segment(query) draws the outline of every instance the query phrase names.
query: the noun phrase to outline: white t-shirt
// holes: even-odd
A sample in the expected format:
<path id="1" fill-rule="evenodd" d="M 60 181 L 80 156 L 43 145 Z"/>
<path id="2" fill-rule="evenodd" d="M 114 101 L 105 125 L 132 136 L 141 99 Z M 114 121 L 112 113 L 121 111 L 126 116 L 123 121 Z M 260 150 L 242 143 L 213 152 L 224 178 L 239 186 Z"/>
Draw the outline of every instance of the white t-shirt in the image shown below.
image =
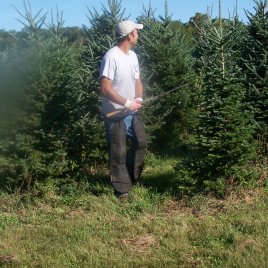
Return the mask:
<path id="1" fill-rule="evenodd" d="M 128 54 L 124 53 L 121 49 L 116 46 L 107 51 L 107 52 L 103 58 L 101 64 L 100 73 L 100 77 L 106 77 L 112 80 L 112 86 L 115 91 L 121 96 L 127 99 L 133 100 L 135 98 L 136 80 L 140 78 L 139 62 L 136 53 L 131 50 L 130 49 Z M 102 102 L 102 111 L 104 115 L 118 109 L 122 108 L 124 107 L 111 101 L 103 95 Z"/>

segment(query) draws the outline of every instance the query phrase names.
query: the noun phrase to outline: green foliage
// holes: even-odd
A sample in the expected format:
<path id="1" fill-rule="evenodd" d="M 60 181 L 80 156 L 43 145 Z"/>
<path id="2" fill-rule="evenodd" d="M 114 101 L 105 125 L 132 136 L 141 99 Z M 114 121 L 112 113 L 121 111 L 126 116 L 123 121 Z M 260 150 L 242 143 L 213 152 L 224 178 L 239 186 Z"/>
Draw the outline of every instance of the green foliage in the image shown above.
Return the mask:
<path id="1" fill-rule="evenodd" d="M 88 9 L 89 15 L 87 15 L 88 20 L 90 24 L 90 28 L 84 25 L 85 37 L 92 50 L 92 53 L 94 53 L 95 57 L 102 58 L 106 51 L 114 45 L 116 41 L 115 31 L 115 27 L 120 21 L 124 19 L 125 10 L 122 11 L 121 0 L 107 0 L 108 7 L 102 6 L 102 11 L 101 15 L 95 8 L 93 12 Z"/>
<path id="2" fill-rule="evenodd" d="M 6 107 L 5 114 L 9 114 L 9 118 L 1 118 L 5 123 L 5 129 L 1 129 L 1 154 L 5 160 L 5 164 L 9 163 L 6 169 L 1 169 L 1 183 L 7 182 L 13 184 L 16 180 L 16 184 L 25 184 L 29 187 L 34 179 L 41 178 L 48 172 L 57 174 L 62 170 L 61 166 L 66 164 L 64 155 L 65 155 L 64 149 L 53 153 L 55 148 L 51 148 L 50 143 L 47 143 L 44 132 L 42 128 L 42 116 L 45 110 L 45 103 L 49 97 L 53 88 L 53 80 L 49 80 L 54 71 L 50 68 L 46 69 L 45 64 L 49 57 L 49 44 L 44 46 L 41 41 L 33 41 L 28 42 L 28 47 L 21 51 L 15 53 L 7 59 L 11 62 L 14 55 L 14 61 L 11 65 L 11 69 L 16 71 L 10 79 L 9 83 L 9 88 L 3 89 L 7 91 L 11 89 L 14 93 L 16 99 L 10 97 L 11 100 L 10 107 Z M 15 112 L 13 107 L 16 107 Z"/>
<path id="3" fill-rule="evenodd" d="M 18 19 L 19 22 L 23 25 L 24 25 L 24 29 L 29 35 L 33 37 L 39 34 L 39 32 L 42 26 L 44 25 L 46 18 L 47 13 L 43 14 L 42 13 L 42 8 L 35 14 L 32 13 L 32 11 L 31 4 L 29 0 L 23 0 L 24 9 L 24 13 L 23 13 L 13 6 L 19 15 L 20 15 L 21 19 Z"/>
<path id="4" fill-rule="evenodd" d="M 236 17 L 232 20 L 218 19 L 210 20 L 207 15 L 197 13 L 186 25 L 172 19 L 168 14 L 168 2 L 166 1 L 165 15 L 156 18 L 151 6 L 136 20 L 144 24 L 136 50 L 140 60 L 145 94 L 144 98 L 158 95 L 185 83 L 188 85 L 170 94 L 164 95 L 144 108 L 144 115 L 150 142 L 149 150 L 161 147 L 162 152 L 180 154 L 182 158 L 174 171 L 174 162 L 163 169 L 155 159 L 147 159 L 147 168 L 155 169 L 156 174 L 151 177 L 152 186 L 159 189 L 163 180 L 167 181 L 170 189 L 179 188 L 180 193 L 192 193 L 199 189 L 213 190 L 222 195 L 230 181 L 240 184 L 254 184 L 257 175 L 251 170 L 250 160 L 256 156 L 253 132 L 262 145 L 262 156 L 267 152 L 267 1 L 256 1 L 256 14 L 248 13 L 249 22 L 247 26 L 238 21 Z M 46 13 L 42 15 L 42 9 L 32 15 L 30 1 L 24 1 L 25 15 L 17 10 L 24 28 L 21 32 L 0 32 L 0 186 L 30 188 L 37 182 L 57 179 L 64 192 L 76 192 L 79 188 L 76 178 L 83 179 L 93 173 L 99 163 L 107 160 L 103 123 L 100 117 L 99 69 L 102 56 L 116 42 L 114 28 L 117 23 L 126 17 L 119 0 L 109 0 L 100 12 L 88 9 L 88 27 L 84 25 L 83 29 L 63 27 L 64 23 L 61 12 L 57 11 L 50 24 L 45 23 Z M 189 37 L 198 37 L 196 45 Z M 89 186 L 95 188 L 96 193 L 101 191 L 98 186 Z M 136 206 L 138 210 L 143 206 L 142 202 Z M 266 164 L 264 156 L 261 165 Z"/>
<path id="5" fill-rule="evenodd" d="M 193 182 L 189 181 L 190 185 L 197 187 L 215 191 L 219 194 L 223 194 L 226 184 L 226 180 L 232 175 L 232 171 L 235 166 L 242 166 L 254 157 L 255 149 L 253 141 L 253 135 L 254 127 L 251 115 L 244 103 L 243 81 L 240 69 L 236 62 L 237 54 L 234 48 L 239 41 L 240 27 L 236 27 L 236 23 L 232 23 L 223 27 L 220 20 L 213 22 L 208 20 L 206 29 L 201 31 L 198 43 L 199 53 L 197 60 L 198 71 L 200 86 L 199 121 L 196 130 L 195 148 L 192 153 L 197 155 L 194 159 L 187 159 L 185 165 L 189 171 L 189 175 L 194 178 Z M 179 172 L 179 176 L 185 179 L 185 175 Z"/>
<path id="6" fill-rule="evenodd" d="M 245 49 L 243 58 L 244 60 L 244 67 L 246 75 L 246 100 L 252 110 L 255 119 L 258 125 L 258 129 L 256 129 L 256 136 L 262 145 L 262 155 L 267 155 L 268 151 L 268 79 L 268 63 L 267 59 L 268 51 L 268 12 L 267 10 L 268 4 L 267 0 L 260 0 L 258 1 L 254 1 L 256 5 L 255 8 L 255 14 L 247 12 L 247 16 L 249 21 L 245 43 Z"/>
<path id="7" fill-rule="evenodd" d="M 103 129 L 102 124 L 98 117 L 99 96 L 96 90 L 97 81 L 92 79 L 95 65 L 81 65 L 82 48 L 71 46 L 59 33 L 58 25 L 50 24 L 52 35 L 43 36 L 42 31 L 36 31 L 28 34 L 24 47 L 7 53 L 1 60 L 5 67 L 1 71 L 1 75 L 5 78 L 1 88 L 1 94 L 6 97 L 2 100 L 2 108 L 0 136 L 1 184 L 7 184 L 13 186 L 20 186 L 29 188 L 36 180 L 40 180 L 50 177 L 66 177 L 71 176 L 75 177 L 87 170 L 87 166 L 105 157 L 102 148 L 105 144 L 101 134 Z"/>
<path id="8" fill-rule="evenodd" d="M 172 22 L 171 17 L 168 16 L 166 10 L 166 18 L 160 17 L 160 20 L 156 19 L 151 8 L 144 10 L 144 15 L 139 17 L 139 21 L 145 25 L 140 35 L 140 39 L 137 50 L 140 57 L 142 72 L 142 77 L 144 84 L 144 90 L 147 97 L 160 94 L 187 82 L 190 84 L 171 94 L 159 99 L 145 108 L 144 114 L 146 119 L 148 131 L 151 137 L 155 137 L 154 141 L 156 146 L 160 146 L 164 143 L 174 147 L 177 143 L 181 143 L 186 137 L 192 123 L 193 106 L 194 106 L 192 97 L 190 77 L 191 69 L 191 63 L 190 59 L 191 51 L 191 47 L 184 34 L 181 30 L 181 23 L 177 22 Z"/>
<path id="9" fill-rule="evenodd" d="M 201 30 L 205 27 L 206 22 L 209 18 L 210 17 L 206 14 L 204 14 L 197 12 L 194 16 L 190 18 L 188 24 L 187 22 L 187 26 L 189 30 L 192 34 L 194 38 L 198 38 L 199 32 Z"/>
<path id="10" fill-rule="evenodd" d="M 12 35 L 12 32 L 7 32 L 3 30 L 0 30 L 0 50 L 1 54 L 0 55 L 6 51 L 9 47 L 13 47 L 14 46 L 16 42 L 16 38 Z"/>

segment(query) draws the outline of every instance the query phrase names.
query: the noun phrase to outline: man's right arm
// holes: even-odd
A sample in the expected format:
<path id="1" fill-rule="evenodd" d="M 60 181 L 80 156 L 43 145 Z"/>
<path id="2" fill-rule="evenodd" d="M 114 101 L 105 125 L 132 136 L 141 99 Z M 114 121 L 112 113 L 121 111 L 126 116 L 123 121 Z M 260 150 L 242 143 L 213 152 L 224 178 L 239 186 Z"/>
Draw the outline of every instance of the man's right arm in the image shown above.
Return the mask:
<path id="1" fill-rule="evenodd" d="M 112 84 L 112 80 L 106 77 L 102 76 L 100 79 L 100 90 L 103 96 L 104 96 L 113 102 L 123 106 L 129 110 L 132 111 L 136 111 L 141 108 L 141 104 L 135 101 L 132 101 L 128 100 L 121 96 L 113 89 Z"/>
<path id="2" fill-rule="evenodd" d="M 100 90 L 103 96 L 104 96 L 110 100 L 111 101 L 120 105 L 124 106 L 127 100 L 121 96 L 113 89 L 112 84 L 112 80 L 106 77 L 102 76 L 100 79 Z"/>

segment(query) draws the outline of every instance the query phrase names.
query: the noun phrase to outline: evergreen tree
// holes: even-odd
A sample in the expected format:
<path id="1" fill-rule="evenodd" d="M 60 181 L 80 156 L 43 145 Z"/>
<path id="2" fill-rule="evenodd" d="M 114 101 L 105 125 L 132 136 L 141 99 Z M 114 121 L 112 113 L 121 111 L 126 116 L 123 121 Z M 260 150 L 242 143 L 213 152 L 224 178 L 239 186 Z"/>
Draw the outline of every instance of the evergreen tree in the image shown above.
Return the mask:
<path id="1" fill-rule="evenodd" d="M 179 179 L 181 184 L 180 187 L 200 187 L 223 193 L 226 183 L 226 179 L 234 175 L 237 171 L 237 167 L 242 166 L 250 161 L 254 155 L 255 146 L 252 142 L 253 127 L 251 114 L 246 109 L 244 102 L 244 98 L 243 81 L 240 68 L 237 63 L 240 53 L 236 48 L 237 44 L 241 43 L 240 36 L 241 32 L 241 28 L 236 19 L 223 26 L 221 19 L 213 21 L 208 20 L 206 26 L 200 33 L 198 44 L 197 70 L 199 83 L 200 97 L 201 101 L 199 105 L 199 122 L 196 129 L 196 139 L 194 156 L 186 161 L 189 170 L 190 178 L 181 172 Z"/>
<path id="2" fill-rule="evenodd" d="M 254 1 L 256 5 L 255 8 L 255 14 L 247 12 L 247 15 L 249 22 L 247 29 L 248 30 L 245 42 L 244 64 L 246 76 L 246 86 L 247 90 L 246 95 L 246 100 L 250 106 L 254 114 L 254 118 L 258 124 L 257 135 L 261 142 L 264 155 L 268 153 L 268 59 L 267 61 L 268 53 L 268 13 L 267 8 L 268 4 L 267 0 L 262 0 L 258 1 Z"/>
<path id="3" fill-rule="evenodd" d="M 31 25 L 36 25 L 37 29 L 31 31 L 31 27 L 26 28 L 27 38 L 24 42 L 24 46 L 8 52 L 5 58 L 0 58 L 4 67 L 1 70 L 0 75 L 5 78 L 5 82 L 1 86 L 1 91 L 8 101 L 1 115 L 0 140 L 0 183 L 15 186 L 29 187 L 37 180 L 45 179 L 49 177 L 58 178 L 74 177 L 74 170 L 78 175 L 90 164 L 101 157 L 100 149 L 101 147 L 99 135 L 101 126 L 98 116 L 99 97 L 95 90 L 97 82 L 91 77 L 95 66 L 83 66 L 80 49 L 69 45 L 66 39 L 62 38 L 60 23 L 49 25 L 50 35 L 44 34 L 35 22 L 31 21 Z M 31 11 L 26 10 L 27 15 Z M 30 18 L 35 17 L 30 14 Z"/>
<path id="4" fill-rule="evenodd" d="M 95 57 L 102 58 L 105 52 L 110 48 L 116 43 L 115 28 L 116 25 L 125 18 L 124 17 L 125 10 L 121 7 L 121 0 L 107 0 L 108 7 L 102 5 L 102 9 L 100 14 L 94 7 L 93 11 L 88 9 L 89 14 L 87 15 L 89 22 L 90 26 L 88 27 L 84 25 L 85 34 L 85 38 L 87 43 L 90 47 L 89 49 L 93 51 Z"/>
<path id="5" fill-rule="evenodd" d="M 0 162 L 1 184 L 13 184 L 30 186 L 34 177 L 44 171 L 45 165 L 40 161 L 41 155 L 40 151 L 36 148 L 38 143 L 38 139 L 35 134 L 40 121 L 40 113 L 42 109 L 42 100 L 45 96 L 43 89 L 40 86 L 44 80 L 44 77 L 38 77 L 38 73 L 41 69 L 38 63 L 41 53 L 42 47 L 38 34 L 38 30 L 43 23 L 43 20 L 39 23 L 34 24 L 33 17 L 29 10 L 25 5 L 26 11 L 25 17 L 29 18 L 29 27 L 24 29 L 29 38 L 25 40 L 23 46 L 17 49 L 7 51 L 4 58 L 2 58 L 2 64 L 1 75 L 5 77 L 4 82 L 1 86 L 1 90 L 6 98 L 3 100 L 9 104 L 4 107 L 4 113 L 1 114 L 0 145 Z M 30 86 L 28 82 L 31 76 L 36 78 L 34 82 Z M 36 94 L 33 94 L 32 88 L 36 87 Z"/>
<path id="6" fill-rule="evenodd" d="M 64 55 L 54 55 L 62 60 L 58 62 L 57 70 L 55 73 L 57 84 L 50 100 L 47 104 L 47 109 L 43 121 L 46 126 L 47 130 L 52 131 L 60 141 L 64 141 L 64 145 L 68 154 L 68 159 L 78 166 L 78 170 L 92 164 L 93 162 L 98 161 L 103 158 L 104 152 L 104 139 L 100 138 L 100 133 L 102 129 L 102 125 L 99 114 L 100 97 L 98 91 L 98 79 L 96 79 L 96 57 L 91 53 L 88 54 L 87 61 L 85 61 L 86 48 L 77 44 L 70 45 L 64 37 L 64 29 L 57 30 L 51 25 L 52 32 L 55 33 L 61 32 L 61 38 L 57 38 L 58 34 L 54 35 L 58 41 L 54 43 L 58 51 Z M 58 78 L 59 74 L 63 77 L 60 79 Z M 57 114 L 60 110 L 62 112 Z"/>
<path id="7" fill-rule="evenodd" d="M 144 24 L 144 29 L 141 31 L 139 43 L 137 48 L 140 58 L 145 95 L 148 97 L 158 95 L 188 82 L 188 85 L 177 90 L 170 95 L 157 99 L 157 101 L 146 106 L 144 114 L 148 131 L 151 137 L 156 137 L 154 145 L 159 146 L 168 144 L 174 148 L 178 148 L 178 144 L 183 142 L 188 134 L 191 124 L 191 115 L 193 112 L 193 104 L 191 94 L 191 80 L 190 76 L 191 68 L 191 46 L 181 29 L 182 25 L 180 22 L 173 22 L 168 13 L 167 1 L 166 4 L 165 17 L 160 16 L 158 21 L 155 16 L 151 6 L 148 9 L 144 8 L 144 14 L 137 19 Z"/>

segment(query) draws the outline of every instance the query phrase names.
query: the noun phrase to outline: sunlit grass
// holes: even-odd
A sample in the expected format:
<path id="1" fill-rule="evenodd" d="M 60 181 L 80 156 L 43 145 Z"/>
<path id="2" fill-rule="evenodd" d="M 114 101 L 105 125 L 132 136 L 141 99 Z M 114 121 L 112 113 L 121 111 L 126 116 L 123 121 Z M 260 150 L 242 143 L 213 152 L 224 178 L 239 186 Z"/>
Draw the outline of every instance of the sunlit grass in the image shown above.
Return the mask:
<path id="1" fill-rule="evenodd" d="M 84 191 L 76 191 L 72 187 L 64 194 L 59 194 L 52 180 L 39 187 L 36 192 L 22 194 L 0 194 L 0 267 L 7 267 L 242 267 L 268 267 L 268 218 L 267 214 L 268 204 L 267 192 L 262 188 L 247 190 L 231 194 L 224 199 L 217 199 L 213 197 L 199 195 L 189 198 L 177 199 L 170 190 L 172 188 L 174 159 L 152 158 L 150 165 L 145 166 L 144 176 L 147 187 L 135 186 L 132 190 L 129 203 L 120 203 L 113 195 L 112 189 L 108 184 L 102 183 L 84 184 Z"/>

